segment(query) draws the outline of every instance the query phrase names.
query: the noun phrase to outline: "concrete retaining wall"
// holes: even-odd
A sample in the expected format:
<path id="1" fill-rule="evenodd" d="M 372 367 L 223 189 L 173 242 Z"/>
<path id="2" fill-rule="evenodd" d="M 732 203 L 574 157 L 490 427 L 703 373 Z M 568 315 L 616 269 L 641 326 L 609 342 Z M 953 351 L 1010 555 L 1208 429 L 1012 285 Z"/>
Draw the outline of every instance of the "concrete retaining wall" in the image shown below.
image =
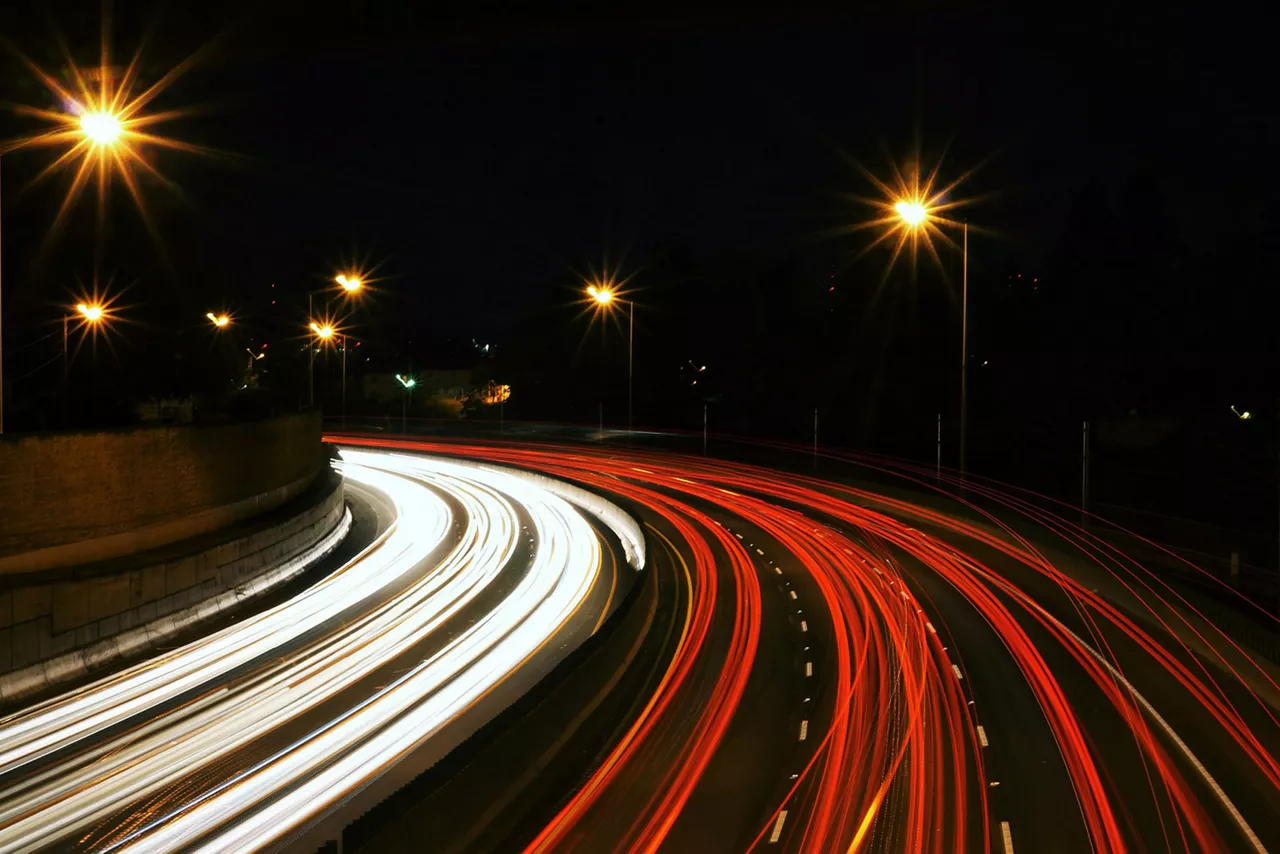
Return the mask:
<path id="1" fill-rule="evenodd" d="M 149 550 L 204 534 L 269 511 L 302 493 L 322 470 L 321 421 L 318 411 L 257 421 L 195 426 L 150 427 L 113 431 L 0 436 L 0 576 L 70 567 Z M 125 596 L 123 590 L 103 590 L 105 596 Z"/>
<path id="2" fill-rule="evenodd" d="M 0 679 L 0 699 L 12 699 L 13 684 L 44 686 L 45 675 L 66 667 L 56 663 L 73 651 L 98 646 L 98 652 L 87 655 L 95 667 L 123 653 L 111 639 L 189 609 L 209 612 L 207 604 L 228 593 L 261 592 L 258 577 L 313 550 L 343 524 L 346 514 L 341 478 L 334 473 L 298 499 L 306 504 L 289 516 L 287 506 L 235 538 L 124 571 L 114 571 L 111 564 L 83 568 L 75 577 L 13 585 L 0 590 L 0 673 L 11 673 Z M 15 680 L 13 671 L 27 671 L 27 677 Z"/>

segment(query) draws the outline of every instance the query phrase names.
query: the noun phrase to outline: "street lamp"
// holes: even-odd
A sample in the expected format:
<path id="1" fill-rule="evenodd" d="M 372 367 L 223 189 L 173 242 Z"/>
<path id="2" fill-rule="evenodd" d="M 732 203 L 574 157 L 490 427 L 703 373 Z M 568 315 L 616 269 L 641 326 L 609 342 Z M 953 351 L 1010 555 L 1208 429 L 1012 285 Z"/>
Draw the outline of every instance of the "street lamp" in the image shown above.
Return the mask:
<path id="1" fill-rule="evenodd" d="M 76 307 L 76 313 L 64 314 L 62 322 L 62 395 L 63 422 L 66 423 L 66 416 L 68 392 L 69 362 L 69 322 L 74 319 L 86 325 L 95 325 L 103 322 L 106 315 L 105 307 L 97 303 L 79 303 Z"/>
<path id="2" fill-rule="evenodd" d="M 960 415 L 960 471 L 963 479 L 967 471 L 967 262 L 968 258 L 967 245 L 968 224 L 966 220 L 963 224 L 962 255 L 962 337 Z M 911 231 L 927 227 L 931 217 L 932 208 L 927 202 L 919 198 L 913 199 L 901 199 L 893 205 L 893 209 L 906 228 Z"/>
<path id="3" fill-rule="evenodd" d="M 87 111 L 82 114 L 79 123 L 82 133 L 94 146 L 110 146 L 116 143 L 120 137 L 123 129 L 119 115 L 106 110 L 99 111 Z"/>
<path id="4" fill-rule="evenodd" d="M 216 315 L 211 312 L 207 312 L 206 316 L 217 329 L 226 328 L 230 323 L 230 316 L 224 313 Z"/>
<path id="5" fill-rule="evenodd" d="M 353 296 L 363 288 L 364 284 L 362 279 L 355 275 L 338 274 L 334 280 L 348 297 Z M 314 407 L 314 348 L 309 359 L 308 405 Z M 331 287 L 308 291 L 308 317 L 314 317 L 313 297 L 317 294 L 331 292 Z M 342 413 L 345 421 L 345 358 L 344 356 L 343 369 Z M 329 335 L 319 337 L 326 338 L 331 337 L 332 329 Z M 313 331 L 316 327 L 316 323 L 312 323 Z M 326 315 L 329 308 L 326 304 Z"/>
<path id="6" fill-rule="evenodd" d="M 396 374 L 395 379 L 400 382 L 406 393 L 402 400 L 402 434 L 407 435 L 407 409 L 408 401 L 411 400 L 412 390 L 416 385 L 416 379 L 412 377 L 406 377 Z"/>
<path id="7" fill-rule="evenodd" d="M 633 354 L 634 332 L 634 300 L 624 300 L 618 296 L 614 288 L 606 285 L 602 286 L 590 285 L 585 290 L 598 307 L 607 311 L 615 303 L 625 303 L 628 308 L 628 396 L 627 425 L 628 433 L 632 433 L 633 421 Z"/>
<path id="8" fill-rule="evenodd" d="M 104 109 L 84 112 L 80 117 L 78 124 L 78 132 L 71 133 L 69 138 L 78 138 L 78 145 L 86 145 L 100 156 L 104 156 L 119 140 L 124 130 L 120 113 Z M 0 435 L 4 430 L 3 335 L 0 327 Z M 103 313 L 101 306 L 94 305 L 90 306 L 78 306 L 85 318 L 92 323 L 102 319 Z M 85 309 L 96 310 L 97 316 L 92 318 L 83 313 Z M 2 295 L 2 276 L 0 276 L 0 295 Z M 0 309 L 2 309 L 2 299 L 0 299 Z"/>

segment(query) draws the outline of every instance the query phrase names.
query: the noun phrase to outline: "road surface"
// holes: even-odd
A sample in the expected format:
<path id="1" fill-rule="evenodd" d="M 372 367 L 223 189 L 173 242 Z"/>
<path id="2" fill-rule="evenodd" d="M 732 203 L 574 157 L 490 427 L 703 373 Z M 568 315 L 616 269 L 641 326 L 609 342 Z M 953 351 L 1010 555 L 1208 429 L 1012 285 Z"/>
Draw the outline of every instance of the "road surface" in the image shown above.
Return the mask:
<path id="1" fill-rule="evenodd" d="M 1171 589 L 1091 533 L 983 484 L 944 484 L 938 496 L 907 498 L 793 473 L 654 451 L 552 445 L 365 438 L 367 445 L 423 450 L 526 467 L 613 493 L 641 512 L 653 538 L 654 615 L 619 642 L 642 668 L 636 699 L 606 736 L 582 736 L 592 753 L 585 763 L 571 748 L 540 757 L 548 780 L 559 761 L 584 770 L 554 799 L 534 780 L 518 793 L 519 768 L 493 787 L 460 799 L 460 786 L 443 785 L 417 810 L 432 827 L 434 850 L 627 851 L 1135 851 L 1280 851 L 1280 738 L 1273 671 L 1240 653 L 1223 634 L 1190 616 Z M 522 737 L 556 741 L 557 727 L 589 729 L 566 713 L 549 720 L 544 709 Z M 1040 527 L 1052 550 L 1003 521 L 1016 510 Z M 523 819 L 503 824 L 487 806 L 492 797 Z M 389 835 L 360 850 L 396 850 Z M 447 828 L 429 819 L 447 808 Z M 1004 517 L 975 506 L 1000 504 Z"/>

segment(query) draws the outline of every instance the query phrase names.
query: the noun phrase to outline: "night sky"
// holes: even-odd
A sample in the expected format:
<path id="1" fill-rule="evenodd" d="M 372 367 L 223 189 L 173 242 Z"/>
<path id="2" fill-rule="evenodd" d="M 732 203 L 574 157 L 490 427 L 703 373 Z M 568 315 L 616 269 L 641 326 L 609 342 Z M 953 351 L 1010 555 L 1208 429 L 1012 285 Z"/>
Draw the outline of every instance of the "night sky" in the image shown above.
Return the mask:
<path id="1" fill-rule="evenodd" d="M 946 148 L 945 178 L 983 165 L 966 190 L 987 197 L 969 216 L 994 236 L 975 253 L 992 263 L 1038 263 L 1060 233 L 1068 204 L 1090 175 L 1119 185 L 1139 163 L 1161 171 L 1181 228 L 1210 238 L 1259 225 L 1266 206 L 1252 184 L 1268 140 L 1259 138 L 1262 105 L 1222 84 L 1246 78 L 1260 57 L 1204 51 L 1207 37 L 1195 20 L 1020 20 L 925 8 L 913 13 L 715 12 L 528 19 L 467 4 L 432 12 L 386 3 L 226 5 L 118 8 L 112 19 L 116 55 L 128 56 L 150 29 L 144 68 L 153 78 L 202 47 L 203 59 L 155 103 L 158 109 L 197 107 L 197 114 L 164 124 L 166 134 L 227 152 L 225 158 L 161 153 L 157 162 L 183 193 L 179 202 L 147 188 L 173 266 L 153 271 L 132 244 L 113 266 L 119 275 L 181 290 L 318 279 L 351 257 L 377 264 L 399 294 L 449 328 L 459 313 L 501 327 L 525 307 L 531 284 L 622 257 L 642 268 L 646 244 L 679 235 L 701 255 L 746 248 L 808 251 L 831 229 L 867 216 L 846 194 L 872 194 L 848 158 L 885 173 L 888 152 L 901 159 L 919 137 L 928 163 Z M 96 59 L 98 5 L 62 3 L 46 15 L 8 3 L 4 31 L 17 49 L 56 69 L 55 26 L 80 62 Z M 6 195 L 7 279 L 18 289 L 34 275 L 24 239 L 41 233 L 44 196 L 58 196 L 56 180 L 27 198 Z M 8 56 L 5 69 L 12 101 L 39 103 L 41 92 Z M 6 184 L 19 186 L 48 159 L 36 151 L 6 160 Z M 820 250 L 850 255 L 859 249 L 857 234 Z M 139 229 L 121 210 L 113 236 Z M 66 277 L 66 265 L 50 262 L 51 276 Z"/>
<path id="2" fill-rule="evenodd" d="M 199 61 L 152 105 L 192 111 L 156 129 L 218 153 L 150 152 L 172 187 L 143 180 L 156 234 L 150 236 L 123 188 L 113 188 L 105 238 L 88 195 L 39 255 L 69 176 L 24 189 L 53 153 L 21 151 L 3 157 L 5 352 L 48 333 L 71 295 L 99 269 L 135 321 L 116 336 L 114 357 L 127 376 L 154 365 L 157 329 L 208 335 L 203 312 L 225 306 L 266 339 L 302 324 L 304 295 L 353 263 L 375 271 L 378 291 L 359 321 L 371 345 L 396 354 L 405 341 L 427 342 L 488 340 L 517 358 L 527 416 L 589 420 L 598 370 L 579 305 L 583 275 L 607 266 L 634 278 L 640 413 L 648 422 L 687 425 L 700 398 L 677 402 L 679 364 L 720 360 L 725 423 L 797 435 L 816 402 L 842 413 L 848 440 L 925 437 L 937 411 L 954 415 L 959 273 L 956 252 L 886 276 L 887 252 L 862 253 L 874 234 L 846 230 L 872 214 L 857 198 L 876 195 L 856 163 L 882 175 L 915 151 L 947 181 L 975 170 L 955 193 L 971 226 L 974 356 L 994 363 L 974 392 L 996 426 L 1023 412 L 1064 425 L 1084 416 L 1172 411 L 1193 419 L 1239 399 L 1267 413 L 1276 408 L 1273 161 L 1278 136 L 1264 27 L 1239 18 L 1168 10 L 1157 17 L 1062 8 L 1023 18 L 928 5 L 858 11 L 615 11 L 533 17 L 490 4 L 270 3 L 118 5 L 110 28 L 117 58 L 132 55 L 148 31 L 142 78 L 150 82 L 198 50 Z M 11 47 L 2 64 L 7 101 L 48 107 L 50 98 L 15 57 L 15 50 L 57 71 L 59 34 L 80 64 L 97 62 L 99 4 L 11 2 L 0 13 L 0 27 Z M 40 366 L 43 344 L 7 356 L 11 376 Z M 3 137 L 16 138 L 39 124 L 7 111 Z M 762 420 L 757 388 L 788 416 Z M 1046 292 L 1012 292 L 1019 273 L 1043 283 Z M 530 392 L 538 382 L 579 395 Z"/>

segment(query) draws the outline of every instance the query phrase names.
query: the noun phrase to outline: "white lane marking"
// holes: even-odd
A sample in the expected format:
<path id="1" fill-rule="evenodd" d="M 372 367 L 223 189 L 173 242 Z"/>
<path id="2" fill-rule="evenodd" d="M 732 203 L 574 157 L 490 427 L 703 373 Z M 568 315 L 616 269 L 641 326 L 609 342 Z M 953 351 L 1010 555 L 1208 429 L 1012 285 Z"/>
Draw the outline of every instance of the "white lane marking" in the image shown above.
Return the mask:
<path id="1" fill-rule="evenodd" d="M 985 748 L 989 746 L 989 742 L 983 726 L 977 724 L 976 729 L 979 740 L 982 747 Z"/>
<path id="2" fill-rule="evenodd" d="M 768 843 L 773 844 L 777 843 L 780 838 L 782 830 L 787 814 L 787 810 L 780 810 Z"/>
<path id="3" fill-rule="evenodd" d="M 793 591 L 790 591 L 790 597 L 793 601 L 794 600 L 798 598 L 796 593 L 793 589 Z"/>
<path id="4" fill-rule="evenodd" d="M 803 632 L 808 632 L 807 621 L 803 620 L 800 623 L 800 630 Z"/>
<path id="5" fill-rule="evenodd" d="M 1266 849 L 1238 809 L 1208 770 L 1146 698 L 1104 657 L 1077 634 L 1042 608 L 1036 608 L 1055 623 L 1109 670 L 1112 675 L 1120 682 L 1143 707 L 1201 776 L 1236 822 L 1240 830 L 1258 854 L 1266 854 Z"/>
<path id="6" fill-rule="evenodd" d="M 813 666 L 811 661 L 806 662 L 805 669 L 805 673 L 806 677 L 811 677 L 813 674 Z"/>
<path id="7" fill-rule="evenodd" d="M 758 555 L 763 556 L 764 554 L 763 550 L 756 547 L 756 551 Z"/>
<path id="8" fill-rule="evenodd" d="M 1003 820 L 1000 825 L 1002 834 L 1004 850 L 1005 854 L 1014 854 L 1014 850 L 1009 822 Z"/>
<path id="9" fill-rule="evenodd" d="M 741 540 L 743 538 L 742 534 L 738 533 L 736 533 L 735 536 L 739 539 Z"/>
<path id="10" fill-rule="evenodd" d="M 909 599 L 909 594 L 906 590 L 902 590 L 901 593 L 902 598 L 907 599 Z"/>
<path id="11" fill-rule="evenodd" d="M 961 671 L 958 666 L 952 664 L 952 668 L 958 680 L 959 679 L 963 680 L 963 675 Z"/>
<path id="12" fill-rule="evenodd" d="M 799 741 L 804 741 L 807 739 L 808 727 L 808 721 L 803 719 L 800 726 Z"/>
<path id="13" fill-rule="evenodd" d="M 776 574 L 781 575 L 783 574 L 781 568 L 776 566 L 774 568 Z"/>
<path id="14" fill-rule="evenodd" d="M 937 633 L 935 628 L 931 622 L 926 622 L 926 627 L 931 633 L 936 635 Z"/>

